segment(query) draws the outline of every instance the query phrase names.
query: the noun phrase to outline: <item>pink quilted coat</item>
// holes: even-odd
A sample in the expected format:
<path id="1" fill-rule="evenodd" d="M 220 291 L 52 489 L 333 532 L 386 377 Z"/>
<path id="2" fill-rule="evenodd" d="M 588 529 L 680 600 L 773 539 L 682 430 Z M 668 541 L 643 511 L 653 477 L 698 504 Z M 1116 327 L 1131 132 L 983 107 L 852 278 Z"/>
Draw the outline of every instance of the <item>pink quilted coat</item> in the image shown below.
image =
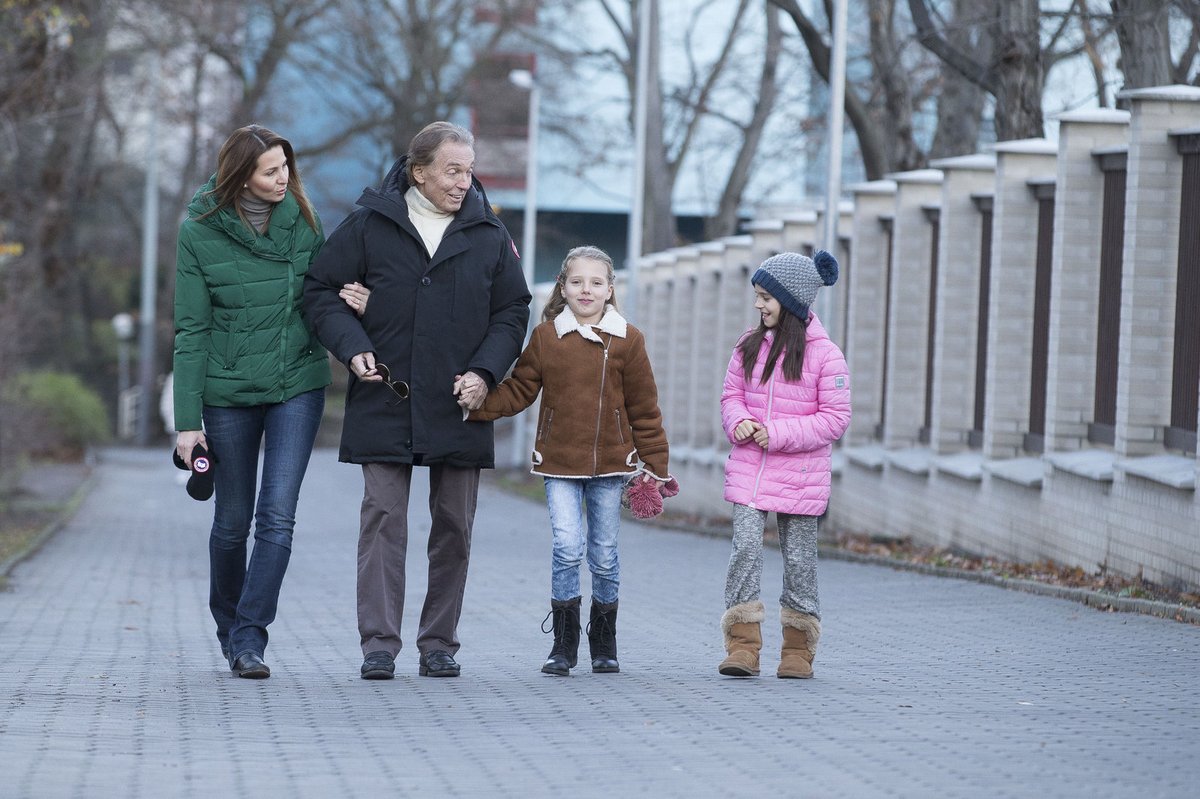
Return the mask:
<path id="1" fill-rule="evenodd" d="M 759 383 L 771 341 L 770 332 L 764 341 L 750 382 L 745 381 L 739 352 L 735 351 L 727 370 L 721 400 L 723 428 L 733 447 L 726 462 L 724 499 L 761 510 L 797 515 L 819 516 L 825 512 L 830 497 L 832 444 L 847 430 L 851 415 L 850 379 L 843 353 L 830 339 L 814 313 L 808 323 L 801 381 L 789 382 L 782 376 L 782 355 L 766 384 Z M 751 439 L 741 443 L 734 442 L 733 434 L 737 424 L 748 418 L 766 424 L 770 448 L 766 452 Z"/>

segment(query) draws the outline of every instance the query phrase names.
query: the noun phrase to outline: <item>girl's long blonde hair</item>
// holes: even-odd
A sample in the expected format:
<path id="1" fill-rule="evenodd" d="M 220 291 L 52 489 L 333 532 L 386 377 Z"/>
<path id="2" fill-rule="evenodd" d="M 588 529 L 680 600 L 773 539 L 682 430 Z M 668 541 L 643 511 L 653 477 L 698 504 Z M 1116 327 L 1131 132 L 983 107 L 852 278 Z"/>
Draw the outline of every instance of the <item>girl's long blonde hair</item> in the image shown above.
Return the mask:
<path id="1" fill-rule="evenodd" d="M 554 286 L 542 312 L 542 321 L 548 321 L 557 317 L 566 306 L 566 299 L 562 292 L 566 277 L 571 264 L 576 260 L 586 258 L 601 262 L 606 265 L 609 285 L 614 287 L 613 292 L 607 303 L 615 308 L 618 308 L 615 290 L 615 269 L 612 258 L 603 250 L 593 245 L 586 245 L 573 248 L 567 254 L 563 261 Z"/>

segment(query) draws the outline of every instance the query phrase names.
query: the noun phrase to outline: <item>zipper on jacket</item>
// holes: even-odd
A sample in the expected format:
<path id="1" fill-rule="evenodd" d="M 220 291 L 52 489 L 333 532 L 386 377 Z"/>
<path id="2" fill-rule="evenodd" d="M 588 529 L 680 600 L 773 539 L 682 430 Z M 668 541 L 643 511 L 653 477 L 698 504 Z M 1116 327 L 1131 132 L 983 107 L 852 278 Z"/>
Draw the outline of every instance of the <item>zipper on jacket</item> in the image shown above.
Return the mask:
<path id="1" fill-rule="evenodd" d="M 550 432 L 550 428 L 554 413 L 553 408 L 549 408 L 545 416 L 542 429 L 539 435 L 539 440 L 547 441 Z"/>
<path id="2" fill-rule="evenodd" d="M 621 420 L 621 414 L 620 409 L 615 409 L 614 413 L 615 413 L 619 443 L 624 444 L 623 431 Z"/>
<path id="3" fill-rule="evenodd" d="M 280 338 L 280 351 L 279 364 L 280 368 L 279 395 L 281 400 L 286 394 L 288 388 L 287 381 L 287 372 L 289 360 L 288 343 L 293 303 L 293 287 L 296 280 L 295 259 L 295 231 L 293 231 L 292 256 L 288 261 L 288 272 L 287 293 L 288 311 Z"/>
<path id="4" fill-rule="evenodd" d="M 598 450 L 599 440 L 601 432 L 602 412 L 608 360 L 609 356 L 609 348 L 612 340 L 611 335 L 604 345 L 598 407 L 596 419 L 596 427 L 593 451 L 593 465 L 592 474 L 595 475 L 598 470 Z"/>
<path id="5" fill-rule="evenodd" d="M 779 361 L 776 365 L 777 367 L 772 373 L 767 385 L 767 403 L 765 419 L 763 421 L 764 426 L 771 418 L 772 414 L 774 387 L 777 375 L 781 368 L 782 354 Z M 765 468 L 768 452 L 764 449 L 761 456 L 760 462 L 756 476 L 752 495 L 754 499 L 758 499 L 760 481 Z"/>

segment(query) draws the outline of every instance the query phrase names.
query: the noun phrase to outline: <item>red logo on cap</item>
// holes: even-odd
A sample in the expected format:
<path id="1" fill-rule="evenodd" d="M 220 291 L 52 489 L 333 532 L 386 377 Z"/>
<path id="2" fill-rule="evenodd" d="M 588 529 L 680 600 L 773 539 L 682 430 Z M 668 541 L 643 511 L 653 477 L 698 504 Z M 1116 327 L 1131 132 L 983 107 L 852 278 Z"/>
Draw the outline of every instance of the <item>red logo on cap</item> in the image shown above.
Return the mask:
<path id="1" fill-rule="evenodd" d="M 197 473 L 203 473 L 208 471 L 210 467 L 209 458 L 201 456 L 193 459 L 193 471 Z"/>

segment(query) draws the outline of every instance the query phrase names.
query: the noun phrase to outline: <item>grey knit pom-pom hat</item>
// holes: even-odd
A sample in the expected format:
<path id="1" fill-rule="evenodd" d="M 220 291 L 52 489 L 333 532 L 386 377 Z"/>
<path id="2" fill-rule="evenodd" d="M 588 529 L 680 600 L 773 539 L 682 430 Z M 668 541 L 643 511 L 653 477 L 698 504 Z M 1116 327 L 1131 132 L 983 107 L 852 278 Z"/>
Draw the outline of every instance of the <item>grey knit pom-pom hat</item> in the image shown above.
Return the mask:
<path id="1" fill-rule="evenodd" d="M 817 250 L 812 257 L 793 252 L 780 253 L 765 260 L 750 278 L 752 285 L 758 286 L 770 293 L 783 307 L 803 321 L 807 321 L 811 305 L 815 302 L 817 291 L 822 285 L 831 286 L 836 282 L 838 275 L 838 264 L 833 255 L 826 251 Z"/>

